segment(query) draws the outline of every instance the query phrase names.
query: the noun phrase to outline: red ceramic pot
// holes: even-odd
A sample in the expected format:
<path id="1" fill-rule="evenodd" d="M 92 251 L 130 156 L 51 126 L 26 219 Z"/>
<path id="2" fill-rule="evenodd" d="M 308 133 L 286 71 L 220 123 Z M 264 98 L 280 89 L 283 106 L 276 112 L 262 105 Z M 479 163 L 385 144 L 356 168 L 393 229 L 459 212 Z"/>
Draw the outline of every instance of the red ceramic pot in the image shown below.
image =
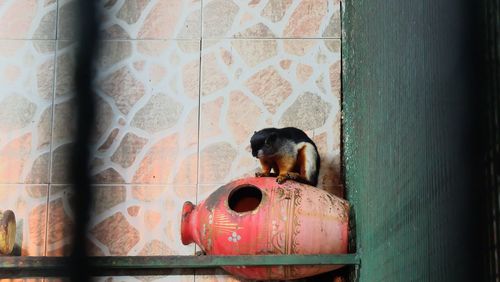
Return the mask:
<path id="1" fill-rule="evenodd" d="M 275 178 L 247 178 L 235 181 L 221 187 L 209 196 L 206 200 L 195 206 L 190 202 L 184 202 L 181 226 L 181 237 L 183 244 L 196 243 L 208 255 L 312 254 L 347 254 L 348 234 L 348 215 L 349 207 L 346 201 L 317 188 L 292 181 L 287 181 L 283 184 L 276 183 Z M 227 271 L 238 276 L 249 279 L 295 279 L 314 275 L 342 267 L 337 265 L 330 266 L 288 266 L 266 267 L 223 267 Z"/>

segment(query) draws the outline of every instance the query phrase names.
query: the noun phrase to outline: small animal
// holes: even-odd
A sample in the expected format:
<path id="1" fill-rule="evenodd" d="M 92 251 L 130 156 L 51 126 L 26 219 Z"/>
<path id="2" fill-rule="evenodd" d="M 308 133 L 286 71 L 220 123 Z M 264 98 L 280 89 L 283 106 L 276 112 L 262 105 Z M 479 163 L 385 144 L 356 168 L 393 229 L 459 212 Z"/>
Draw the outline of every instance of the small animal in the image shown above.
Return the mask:
<path id="1" fill-rule="evenodd" d="M 320 159 L 316 145 L 302 130 L 293 127 L 279 128 L 266 128 L 255 132 L 251 138 L 250 143 L 251 143 L 252 155 L 260 160 L 262 171 L 255 174 L 258 177 L 276 176 L 277 183 L 284 183 L 287 179 L 294 180 L 315 186 L 317 185 L 320 166 Z"/>

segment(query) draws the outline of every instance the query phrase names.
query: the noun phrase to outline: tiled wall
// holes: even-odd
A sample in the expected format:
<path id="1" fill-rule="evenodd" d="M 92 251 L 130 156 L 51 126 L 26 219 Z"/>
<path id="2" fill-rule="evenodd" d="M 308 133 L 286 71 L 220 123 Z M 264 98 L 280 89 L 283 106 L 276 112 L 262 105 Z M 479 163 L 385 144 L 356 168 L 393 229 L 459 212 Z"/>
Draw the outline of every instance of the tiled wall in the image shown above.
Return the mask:
<path id="1" fill-rule="evenodd" d="M 340 2 L 336 0 L 102 0 L 102 47 L 97 80 L 99 114 L 92 144 L 96 154 L 91 167 L 95 179 L 92 221 L 88 237 L 92 255 L 147 255 L 194 254 L 195 246 L 182 246 L 179 236 L 180 211 L 183 202 L 201 200 L 222 184 L 236 178 L 253 174 L 259 165 L 249 152 L 249 138 L 254 131 L 269 126 L 294 126 L 304 129 L 316 141 L 322 158 L 320 187 L 342 196 L 340 172 Z M 67 169 L 74 131 L 72 73 L 74 65 L 75 35 L 71 24 L 75 17 L 75 2 L 71 0 L 0 0 L 0 209 L 11 209 L 15 211 L 19 228 L 15 253 L 25 255 L 63 255 L 69 252 L 69 232 L 72 226 L 71 197 Z M 172 281 L 226 281 L 233 279 L 219 271 L 206 271 L 197 275 L 176 273 L 163 278 Z"/>

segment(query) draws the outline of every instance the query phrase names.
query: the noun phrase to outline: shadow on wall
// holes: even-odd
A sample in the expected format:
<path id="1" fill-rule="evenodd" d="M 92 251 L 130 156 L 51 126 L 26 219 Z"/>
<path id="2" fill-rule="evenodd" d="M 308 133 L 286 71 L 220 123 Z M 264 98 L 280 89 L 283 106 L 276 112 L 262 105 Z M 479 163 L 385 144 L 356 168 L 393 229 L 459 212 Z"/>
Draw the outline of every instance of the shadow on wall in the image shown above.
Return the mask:
<path id="1" fill-rule="evenodd" d="M 21 256 L 22 254 L 22 246 L 21 248 L 23 241 L 23 233 L 24 227 L 23 229 L 24 224 L 24 220 L 22 219 L 16 221 L 16 235 L 15 244 L 12 252 L 11 255 L 16 256 Z"/>

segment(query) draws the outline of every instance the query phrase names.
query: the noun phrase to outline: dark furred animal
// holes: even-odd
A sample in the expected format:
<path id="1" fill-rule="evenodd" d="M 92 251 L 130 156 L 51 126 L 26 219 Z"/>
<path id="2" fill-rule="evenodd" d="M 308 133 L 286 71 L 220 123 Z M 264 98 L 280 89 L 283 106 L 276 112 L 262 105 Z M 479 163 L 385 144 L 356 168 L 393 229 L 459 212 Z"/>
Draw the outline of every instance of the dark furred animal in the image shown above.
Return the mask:
<path id="1" fill-rule="evenodd" d="M 262 167 L 262 172 L 255 173 L 257 177 L 273 176 L 277 176 L 276 181 L 281 184 L 288 179 L 306 183 L 315 186 L 317 185 L 320 165 L 320 159 L 317 148 L 313 141 L 301 130 L 293 127 L 281 128 L 283 129 L 273 128 L 266 128 L 259 131 L 255 132 L 250 141 L 253 156 L 259 159 Z"/>

